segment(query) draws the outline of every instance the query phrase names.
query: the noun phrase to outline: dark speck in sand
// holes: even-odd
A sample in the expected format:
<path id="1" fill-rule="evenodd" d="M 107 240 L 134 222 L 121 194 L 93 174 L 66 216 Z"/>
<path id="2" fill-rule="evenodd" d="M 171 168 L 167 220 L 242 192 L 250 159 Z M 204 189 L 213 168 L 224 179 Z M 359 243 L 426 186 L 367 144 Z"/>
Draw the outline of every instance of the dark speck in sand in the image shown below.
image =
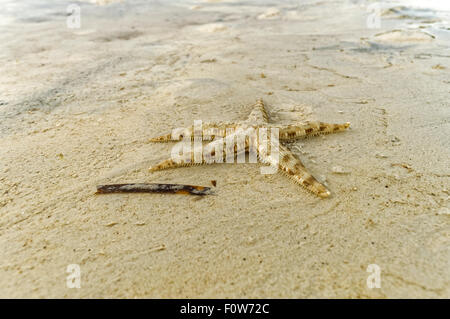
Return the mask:
<path id="1" fill-rule="evenodd" d="M 31 23 L 40 23 L 44 22 L 49 21 L 49 19 L 45 17 L 41 17 L 37 16 L 36 17 L 32 17 L 24 18 L 19 19 L 20 22 Z"/>

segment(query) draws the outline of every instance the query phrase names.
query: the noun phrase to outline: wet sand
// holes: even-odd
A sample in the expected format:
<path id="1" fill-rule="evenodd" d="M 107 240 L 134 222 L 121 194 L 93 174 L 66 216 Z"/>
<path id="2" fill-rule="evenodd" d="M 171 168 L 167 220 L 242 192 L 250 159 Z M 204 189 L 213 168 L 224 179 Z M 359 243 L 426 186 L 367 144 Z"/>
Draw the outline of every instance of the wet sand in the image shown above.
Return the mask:
<path id="1" fill-rule="evenodd" d="M 445 13 L 387 3 L 381 9 L 381 28 L 369 28 L 367 22 L 369 1 L 285 1 L 275 7 L 273 3 L 249 1 L 185 1 L 157 2 L 121 1 L 81 1 L 81 29 L 67 28 L 66 1 L 16 3 L 4 0 L 0 30 L 0 297 L 63 298 L 91 297 L 166 298 L 450 298 L 449 109 L 449 27 Z M 257 97 L 265 100 L 272 123 L 286 124 L 314 120 L 335 123 L 352 122 L 350 131 L 288 144 L 311 172 L 333 192 L 328 200 L 315 197 L 280 174 L 261 175 L 259 164 L 219 164 L 148 173 L 148 167 L 169 157 L 173 145 L 148 143 L 150 137 L 170 132 L 172 128 L 192 125 L 194 121 L 235 121 L 245 119 Z M 140 182 L 182 183 L 211 186 L 211 180 L 217 180 L 216 195 L 201 198 L 181 195 L 129 194 L 94 195 L 97 184 Z M 81 289 L 71 289 L 66 286 L 68 264 L 80 265 Z M 370 263 L 381 267 L 381 288 L 369 289 L 366 283 Z"/>

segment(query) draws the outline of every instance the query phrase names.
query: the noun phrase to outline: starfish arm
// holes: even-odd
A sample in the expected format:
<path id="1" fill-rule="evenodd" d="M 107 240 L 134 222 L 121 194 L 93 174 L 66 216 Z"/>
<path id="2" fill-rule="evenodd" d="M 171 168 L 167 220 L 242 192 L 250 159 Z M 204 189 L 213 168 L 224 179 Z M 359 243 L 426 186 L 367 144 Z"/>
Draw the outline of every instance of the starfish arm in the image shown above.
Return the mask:
<path id="1" fill-rule="evenodd" d="M 340 132 L 344 131 L 350 126 L 349 122 L 342 124 L 333 124 L 321 122 L 308 122 L 303 125 L 291 125 L 279 128 L 279 139 L 283 141 L 292 140 L 314 136 Z"/>
<path id="2" fill-rule="evenodd" d="M 268 115 L 265 109 L 265 105 L 262 99 L 258 99 L 256 103 L 253 105 L 253 109 L 251 113 L 249 115 L 246 121 L 248 123 L 254 124 L 258 125 L 267 124 L 269 119 Z"/>
<path id="3" fill-rule="evenodd" d="M 200 153 L 201 149 L 192 148 L 191 150 L 185 151 L 182 155 L 175 159 L 173 157 L 157 164 L 149 168 L 149 171 L 152 172 L 168 169 L 183 167 L 190 166 L 208 164 L 212 164 L 214 161 L 209 162 L 205 160 L 207 159 Z M 200 159 L 196 158 L 195 153 L 200 154 Z"/>
<path id="4" fill-rule="evenodd" d="M 228 130 L 235 130 L 239 125 L 235 123 L 206 123 L 199 127 L 198 133 L 195 131 L 196 127 L 194 126 L 188 126 L 190 127 L 176 129 L 171 133 L 163 135 L 149 139 L 149 142 L 160 142 L 162 143 L 179 141 L 186 137 L 190 137 L 193 141 L 195 137 L 199 137 L 200 140 L 205 141 L 210 141 L 216 138 L 222 138 L 226 136 Z"/>
<path id="5" fill-rule="evenodd" d="M 173 158 L 163 161 L 149 169 L 152 172 L 166 169 L 205 164 L 223 163 L 226 159 L 227 163 L 230 159 L 234 162 L 235 157 L 245 153 L 249 150 L 250 138 L 246 138 L 239 140 L 236 143 L 235 137 L 240 135 L 241 131 L 230 135 L 225 138 L 219 138 L 210 143 L 205 146 L 202 144 L 192 148 L 192 144 L 188 144 L 187 149 L 183 149 L 183 154 L 176 156 L 178 158 Z"/>
<path id="6" fill-rule="evenodd" d="M 268 164 L 279 170 L 298 184 L 302 186 L 311 192 L 322 198 L 326 198 L 330 195 L 330 191 L 322 184 L 315 179 L 307 170 L 299 158 L 292 153 L 289 149 L 281 145 L 276 145 L 270 140 L 270 145 L 271 151 L 268 156 L 262 145 L 258 145 L 258 152 L 259 158 L 262 163 Z M 279 149 L 278 153 L 272 151 L 278 147 Z"/>

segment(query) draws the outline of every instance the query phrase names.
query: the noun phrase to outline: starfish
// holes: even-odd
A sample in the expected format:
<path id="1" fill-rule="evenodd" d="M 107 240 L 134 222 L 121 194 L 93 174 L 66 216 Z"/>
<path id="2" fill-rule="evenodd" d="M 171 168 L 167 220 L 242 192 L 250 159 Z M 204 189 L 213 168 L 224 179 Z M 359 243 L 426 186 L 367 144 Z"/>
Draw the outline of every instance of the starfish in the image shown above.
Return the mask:
<path id="1" fill-rule="evenodd" d="M 267 164 L 276 170 L 280 171 L 297 183 L 321 198 L 326 198 L 331 194 L 329 190 L 313 176 L 309 173 L 299 158 L 286 147 L 280 144 L 279 141 L 292 141 L 313 136 L 340 132 L 345 130 L 350 126 L 349 122 L 342 124 L 334 124 L 312 121 L 299 125 L 287 125 L 283 126 L 271 124 L 262 99 L 258 99 L 254 105 L 251 113 L 245 121 L 230 123 L 208 123 L 199 127 L 195 125 L 187 127 L 172 133 L 150 139 L 150 142 L 170 142 L 184 140 L 189 142 L 189 147 L 175 159 L 172 151 L 172 158 L 149 168 L 151 172 L 167 169 L 193 165 L 221 163 L 225 157 L 227 163 L 233 161 L 236 157 L 245 163 L 245 154 L 254 155 L 260 163 Z M 204 147 L 201 141 L 211 141 Z M 266 130 L 270 129 L 272 134 L 269 138 Z M 193 140 L 195 147 L 190 147 Z M 244 161 L 241 160 L 244 155 Z"/>

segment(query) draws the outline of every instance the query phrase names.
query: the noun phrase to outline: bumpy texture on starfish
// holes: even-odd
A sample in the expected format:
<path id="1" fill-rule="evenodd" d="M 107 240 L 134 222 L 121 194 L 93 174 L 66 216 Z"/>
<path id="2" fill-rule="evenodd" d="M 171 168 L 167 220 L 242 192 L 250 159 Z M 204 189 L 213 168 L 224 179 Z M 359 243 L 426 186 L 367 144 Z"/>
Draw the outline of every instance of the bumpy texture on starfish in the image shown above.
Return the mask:
<path id="1" fill-rule="evenodd" d="M 330 195 L 330 191 L 310 174 L 297 156 L 284 146 L 280 145 L 278 141 L 290 141 L 307 137 L 344 131 L 349 127 L 351 123 L 339 124 L 332 124 L 320 122 L 308 122 L 302 125 L 293 125 L 281 126 L 269 124 L 264 102 L 259 98 L 246 121 L 233 123 L 213 123 L 203 124 L 200 130 L 195 126 L 185 128 L 177 134 L 172 133 L 150 139 L 151 142 L 163 142 L 178 141 L 182 139 L 206 141 L 214 140 L 205 146 L 201 143 L 195 147 L 190 149 L 177 159 L 168 159 L 150 168 L 151 172 L 160 170 L 185 166 L 223 162 L 224 158 L 234 157 L 247 153 L 256 154 L 259 162 L 269 165 L 282 172 L 296 182 L 321 198 L 325 198 Z M 265 143 L 261 142 L 260 134 L 269 135 L 261 129 L 278 129 L 278 137 L 270 136 L 265 137 Z M 270 151 L 277 149 L 277 153 Z M 241 142 L 235 143 L 236 139 Z"/>

